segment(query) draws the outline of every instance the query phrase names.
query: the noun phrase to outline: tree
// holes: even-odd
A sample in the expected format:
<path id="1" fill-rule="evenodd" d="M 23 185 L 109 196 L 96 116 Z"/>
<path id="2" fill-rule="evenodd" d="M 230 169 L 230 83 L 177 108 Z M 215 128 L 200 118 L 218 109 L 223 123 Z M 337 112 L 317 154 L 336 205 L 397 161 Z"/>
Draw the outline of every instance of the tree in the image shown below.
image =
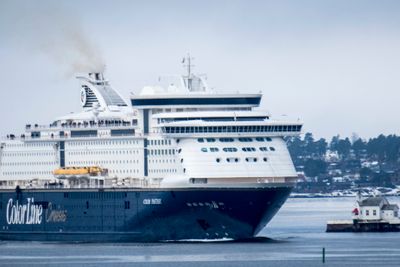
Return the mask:
<path id="1" fill-rule="evenodd" d="M 309 159 L 305 162 L 304 169 L 305 175 L 308 177 L 315 177 L 321 174 L 322 174 L 326 173 L 327 165 L 323 160 L 319 160 Z"/>
<path id="2" fill-rule="evenodd" d="M 352 148 L 356 153 L 357 154 L 358 154 L 363 150 L 367 148 L 367 146 L 366 142 L 365 142 L 360 138 L 361 139 L 357 139 L 354 143 L 353 141 Z"/>
<path id="3" fill-rule="evenodd" d="M 327 143 L 325 139 L 323 138 L 320 139 L 314 143 L 316 150 L 316 151 L 320 157 L 323 157 L 326 153 L 328 144 Z"/>
<path id="4" fill-rule="evenodd" d="M 337 144 L 337 152 L 338 152 L 340 156 L 344 157 L 344 158 L 348 156 L 351 148 L 351 143 L 349 139 L 350 138 L 345 138 L 347 139 L 340 139 Z"/>

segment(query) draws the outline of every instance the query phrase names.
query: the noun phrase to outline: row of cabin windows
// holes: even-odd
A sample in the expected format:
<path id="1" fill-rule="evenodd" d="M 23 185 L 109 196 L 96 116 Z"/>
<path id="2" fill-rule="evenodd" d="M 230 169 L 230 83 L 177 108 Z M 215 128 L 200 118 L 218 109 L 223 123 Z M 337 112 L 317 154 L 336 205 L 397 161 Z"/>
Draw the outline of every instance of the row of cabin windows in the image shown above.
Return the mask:
<path id="1" fill-rule="evenodd" d="M 15 144 L 11 143 L 6 143 L 6 146 L 9 147 L 25 147 L 23 148 L 30 147 L 49 147 L 54 145 L 54 143 L 43 142 L 40 142 L 36 143 L 19 143 Z"/>
<path id="2" fill-rule="evenodd" d="M 149 169 L 149 173 L 175 173 L 178 171 L 175 169 Z"/>
<path id="3" fill-rule="evenodd" d="M 69 152 L 66 154 L 71 155 L 110 155 L 127 154 L 139 154 L 139 150 L 110 150 L 108 151 L 104 150 L 102 151 L 77 151 Z"/>
<path id="4" fill-rule="evenodd" d="M 277 125 L 275 126 L 224 126 L 192 127 L 172 127 L 168 126 L 162 127 L 163 132 L 168 133 L 166 134 L 173 133 L 230 133 L 235 132 L 233 133 L 244 132 L 299 132 L 301 129 L 301 125 Z"/>
<path id="5" fill-rule="evenodd" d="M 71 165 L 80 165 L 85 164 L 89 165 L 102 164 L 138 164 L 139 162 L 139 160 L 95 160 L 93 161 L 68 161 L 68 164 Z"/>
<path id="6" fill-rule="evenodd" d="M 161 159 L 163 160 L 159 159 L 161 160 L 149 160 L 149 163 L 174 163 L 177 161 L 174 159 Z"/>
<path id="7" fill-rule="evenodd" d="M 151 145 L 170 145 L 172 144 L 171 140 L 148 140 L 150 146 Z"/>
<path id="8" fill-rule="evenodd" d="M 46 156 L 54 156 L 56 153 L 53 151 L 44 151 L 42 152 L 3 152 L 3 156 L 6 157 L 19 157 L 34 156 L 34 157 L 41 156 L 39 157 Z"/>
<path id="9" fill-rule="evenodd" d="M 225 159 L 227 163 L 236 163 L 240 162 L 240 158 L 234 157 L 230 157 Z M 258 162 L 258 158 L 254 157 L 246 157 L 245 160 L 247 162 Z M 216 162 L 219 163 L 223 162 L 222 161 L 222 159 L 220 158 L 216 158 Z M 263 162 L 267 162 L 268 160 L 268 158 L 267 157 L 263 157 Z"/>
<path id="10" fill-rule="evenodd" d="M 56 161 L 47 161 L 45 162 L 2 162 L 1 161 L 0 166 L 36 166 L 51 165 L 58 164 L 58 162 Z"/>
<path id="11" fill-rule="evenodd" d="M 154 150 L 150 149 L 147 151 L 149 151 L 149 155 L 175 155 L 175 150 L 173 149 L 158 149 Z"/>
<path id="12" fill-rule="evenodd" d="M 52 171 L 18 171 L 16 172 L 3 172 L 3 175 L 12 175 L 10 176 L 15 175 L 51 175 L 53 174 Z"/>
<path id="13" fill-rule="evenodd" d="M 209 152 L 207 151 L 214 152 L 218 152 L 219 150 L 220 149 L 216 147 L 206 148 L 202 147 L 201 150 L 203 152 Z M 237 148 L 231 147 L 226 147 L 222 149 L 224 150 L 222 151 L 227 152 L 237 152 L 238 150 Z M 256 150 L 256 148 L 252 147 L 244 147 L 243 146 L 242 151 L 247 152 L 255 152 Z M 268 151 L 268 148 L 266 147 L 260 147 L 259 150 L 264 152 Z M 275 151 L 275 148 L 273 147 L 269 147 L 270 152 L 271 151 Z"/>
<path id="14" fill-rule="evenodd" d="M 109 170 L 109 173 L 112 174 L 122 174 L 135 173 L 139 173 L 139 170 L 137 169 L 121 169 L 119 170 Z"/>
<path id="15" fill-rule="evenodd" d="M 99 141 L 72 141 L 67 143 L 67 145 L 73 146 L 92 145 L 126 145 L 139 144 L 139 141 L 137 140 L 103 140 Z"/>
<path id="16" fill-rule="evenodd" d="M 259 142 L 271 142 L 272 140 L 272 138 L 268 137 L 258 137 L 254 139 Z M 200 143 L 204 143 L 205 141 L 210 142 L 216 142 L 216 139 L 214 138 L 199 138 L 196 140 Z M 252 138 L 248 138 L 242 137 L 244 138 L 239 138 L 237 139 L 241 142 L 253 142 L 253 140 Z M 232 138 L 219 138 L 219 141 L 222 142 L 234 142 L 234 139 Z"/>

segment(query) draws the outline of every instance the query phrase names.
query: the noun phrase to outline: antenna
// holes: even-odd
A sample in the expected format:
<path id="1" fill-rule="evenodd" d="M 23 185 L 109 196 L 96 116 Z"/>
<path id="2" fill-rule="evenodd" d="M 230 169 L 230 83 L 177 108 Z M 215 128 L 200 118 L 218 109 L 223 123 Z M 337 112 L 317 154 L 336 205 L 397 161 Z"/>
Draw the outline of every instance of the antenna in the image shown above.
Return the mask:
<path id="1" fill-rule="evenodd" d="M 191 72 L 194 65 L 191 64 L 191 62 L 194 58 L 190 56 L 190 53 L 188 53 L 186 57 L 183 58 L 182 62 L 183 66 L 187 68 L 187 78 L 186 76 L 187 82 L 187 86 L 189 90 L 190 92 L 192 88 L 192 80 L 191 75 L 192 77 L 192 72 Z"/>
<path id="2" fill-rule="evenodd" d="M 183 65 L 187 70 L 187 76 L 190 77 L 192 72 L 191 72 L 193 67 L 195 66 L 191 64 L 191 63 L 194 58 L 190 56 L 190 53 L 188 53 L 186 57 L 184 57 L 182 61 Z"/>

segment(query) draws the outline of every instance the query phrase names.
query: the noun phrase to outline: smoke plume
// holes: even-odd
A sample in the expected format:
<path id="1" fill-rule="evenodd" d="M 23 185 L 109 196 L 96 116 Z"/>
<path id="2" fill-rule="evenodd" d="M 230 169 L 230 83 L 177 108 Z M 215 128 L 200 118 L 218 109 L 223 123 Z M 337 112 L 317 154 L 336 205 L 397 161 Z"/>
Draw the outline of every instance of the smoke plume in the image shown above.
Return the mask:
<path id="1" fill-rule="evenodd" d="M 100 72 L 104 71 L 105 65 L 100 51 L 96 45 L 90 40 L 89 36 L 84 30 L 78 14 L 79 9 L 73 10 L 48 2 L 38 1 L 29 1 L 21 2 L 17 1 L 17 5 L 10 2 L 8 8 L 11 9 L 15 8 L 14 12 L 9 12 L 14 15 L 9 17 L 10 21 L 9 27 L 15 28 L 14 37 L 16 37 L 19 44 L 30 53 L 41 53 L 49 58 L 62 68 L 65 73 L 69 76 L 79 72 Z"/>

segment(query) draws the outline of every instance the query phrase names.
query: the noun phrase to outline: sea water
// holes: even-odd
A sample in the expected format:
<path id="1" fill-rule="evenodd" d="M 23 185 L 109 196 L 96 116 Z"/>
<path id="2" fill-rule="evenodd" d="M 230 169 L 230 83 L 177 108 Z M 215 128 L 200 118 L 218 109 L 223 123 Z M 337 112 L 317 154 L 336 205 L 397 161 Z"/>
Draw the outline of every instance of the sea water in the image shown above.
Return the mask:
<path id="1" fill-rule="evenodd" d="M 267 237 L 256 242 L 166 243 L 128 243 L 118 244 L 114 243 L 96 244 L 41 242 L 10 242 L 0 241 L 0 266 L 149 266 L 284 266 L 400 266 L 400 233 L 325 233 L 327 220 L 344 219 L 350 219 L 354 203 L 354 198 L 324 198 L 312 199 L 290 198 L 266 228 L 260 234 Z M 400 198 L 394 197 L 388 199 L 393 203 L 400 204 Z M 322 260 L 322 251 L 325 247 L 325 264 Z"/>

